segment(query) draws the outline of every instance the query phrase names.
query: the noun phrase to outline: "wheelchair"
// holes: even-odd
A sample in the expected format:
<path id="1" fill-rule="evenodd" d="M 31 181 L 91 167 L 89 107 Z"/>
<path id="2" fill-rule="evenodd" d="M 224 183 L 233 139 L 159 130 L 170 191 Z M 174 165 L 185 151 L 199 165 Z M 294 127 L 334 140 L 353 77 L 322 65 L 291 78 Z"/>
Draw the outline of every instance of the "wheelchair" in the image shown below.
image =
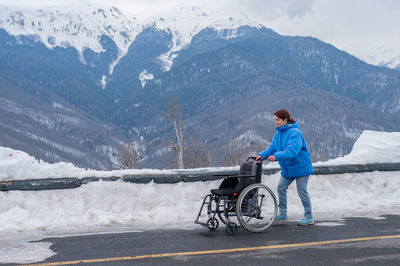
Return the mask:
<path id="1" fill-rule="evenodd" d="M 207 228 L 211 231 L 215 231 L 219 225 L 218 218 L 225 226 L 225 232 L 229 235 L 234 235 L 238 230 L 239 225 L 249 232 L 258 233 L 266 231 L 273 223 L 276 217 L 278 208 L 277 200 L 272 190 L 268 187 L 261 183 L 262 169 L 262 163 L 265 158 L 260 161 L 255 161 L 256 157 L 249 157 L 240 167 L 238 174 L 230 175 L 214 175 L 216 176 L 225 176 L 218 189 L 211 189 L 211 193 L 205 196 L 195 223 Z M 206 210 L 208 219 L 206 222 L 200 222 L 199 220 Z"/>

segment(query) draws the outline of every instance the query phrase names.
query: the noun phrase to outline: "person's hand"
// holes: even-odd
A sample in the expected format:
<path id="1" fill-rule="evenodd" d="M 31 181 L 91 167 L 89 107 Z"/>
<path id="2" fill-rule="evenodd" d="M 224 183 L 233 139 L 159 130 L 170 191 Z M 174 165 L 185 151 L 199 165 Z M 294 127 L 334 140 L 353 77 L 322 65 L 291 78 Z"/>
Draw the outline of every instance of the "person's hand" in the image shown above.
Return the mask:
<path id="1" fill-rule="evenodd" d="M 256 161 L 260 161 L 262 159 L 261 155 L 257 155 L 255 159 Z"/>
<path id="2" fill-rule="evenodd" d="M 277 161 L 276 160 L 276 156 L 272 155 L 268 157 L 267 160 L 271 162 Z"/>

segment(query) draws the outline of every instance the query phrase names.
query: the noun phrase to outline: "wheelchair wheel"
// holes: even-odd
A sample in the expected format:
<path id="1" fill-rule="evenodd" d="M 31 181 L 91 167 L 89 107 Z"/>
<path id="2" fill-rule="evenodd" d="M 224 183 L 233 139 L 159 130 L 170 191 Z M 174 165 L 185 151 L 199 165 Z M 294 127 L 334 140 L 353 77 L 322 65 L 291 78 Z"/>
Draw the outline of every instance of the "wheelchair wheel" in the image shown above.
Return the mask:
<path id="1" fill-rule="evenodd" d="M 229 224 L 226 224 L 225 232 L 229 235 L 231 236 L 235 234 L 237 232 L 238 228 L 238 227 L 235 223 L 231 222 L 227 223 Z"/>
<path id="2" fill-rule="evenodd" d="M 236 208 L 236 212 L 237 218 L 241 226 L 247 230 L 251 232 L 262 232 L 268 229 L 269 226 L 271 226 L 275 219 L 277 214 L 278 204 L 275 196 L 271 189 L 266 186 L 262 184 L 252 184 L 244 189 L 240 194 L 237 201 Z"/>
<path id="3" fill-rule="evenodd" d="M 208 218 L 207 225 L 210 231 L 215 231 L 217 229 L 219 224 L 217 219 L 213 218 L 210 218 L 209 220 Z"/>

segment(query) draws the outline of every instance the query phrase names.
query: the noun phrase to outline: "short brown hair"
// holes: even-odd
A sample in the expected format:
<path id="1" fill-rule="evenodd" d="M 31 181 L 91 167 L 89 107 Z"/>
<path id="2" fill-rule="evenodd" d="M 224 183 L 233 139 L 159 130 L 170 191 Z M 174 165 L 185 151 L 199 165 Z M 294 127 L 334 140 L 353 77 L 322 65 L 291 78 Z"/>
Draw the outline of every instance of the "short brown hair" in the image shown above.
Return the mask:
<path id="1" fill-rule="evenodd" d="M 295 122 L 295 119 L 290 117 L 292 116 L 290 114 L 286 109 L 280 109 L 273 114 L 275 115 L 279 118 L 283 120 L 285 120 L 286 119 L 290 124 L 291 122 L 291 124 Z"/>

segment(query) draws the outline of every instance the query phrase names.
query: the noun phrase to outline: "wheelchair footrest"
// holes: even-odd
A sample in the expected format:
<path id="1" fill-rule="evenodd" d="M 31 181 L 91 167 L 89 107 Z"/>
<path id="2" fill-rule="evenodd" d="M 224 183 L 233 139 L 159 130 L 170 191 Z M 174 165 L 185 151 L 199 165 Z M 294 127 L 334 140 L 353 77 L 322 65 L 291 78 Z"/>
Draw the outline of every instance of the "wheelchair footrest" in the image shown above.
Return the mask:
<path id="1" fill-rule="evenodd" d="M 207 223 L 199 223 L 202 227 L 209 228 Z"/>
<path id="2" fill-rule="evenodd" d="M 197 220 L 193 223 L 198 224 L 206 228 L 210 228 L 209 227 L 207 223 L 200 222 Z"/>

